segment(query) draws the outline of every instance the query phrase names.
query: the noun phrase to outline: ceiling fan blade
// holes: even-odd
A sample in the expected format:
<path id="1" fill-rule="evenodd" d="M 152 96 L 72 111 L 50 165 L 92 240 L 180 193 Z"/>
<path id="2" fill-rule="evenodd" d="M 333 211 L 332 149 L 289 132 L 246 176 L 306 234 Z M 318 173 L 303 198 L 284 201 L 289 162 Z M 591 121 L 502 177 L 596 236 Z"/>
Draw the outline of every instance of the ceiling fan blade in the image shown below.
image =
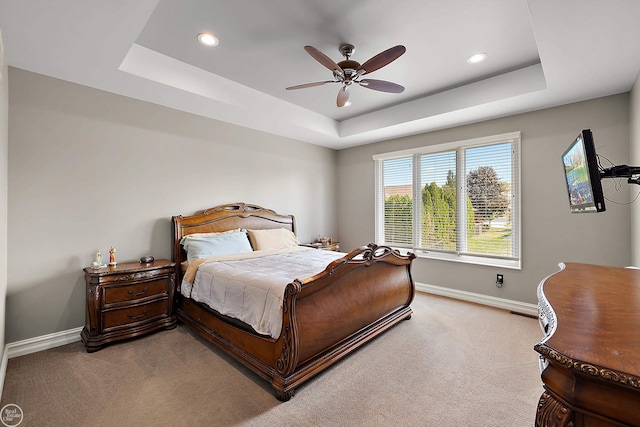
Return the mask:
<path id="1" fill-rule="evenodd" d="M 319 86 L 330 83 L 339 83 L 336 81 L 320 81 L 322 82 L 317 82 L 302 84 L 289 87 L 286 88 L 286 90 L 290 90 L 307 88 L 312 87 Z"/>
<path id="2" fill-rule="evenodd" d="M 342 69 L 332 60 L 326 55 L 317 49 L 312 46 L 305 46 L 304 49 L 315 59 L 321 64 L 327 68 L 335 73 L 340 73 L 338 74 L 343 75 Z"/>
<path id="3" fill-rule="evenodd" d="M 387 65 L 395 60 L 406 52 L 406 48 L 401 45 L 397 45 L 382 52 L 376 55 L 364 63 L 359 67 L 357 71 L 363 70 L 362 74 L 366 73 L 370 73 L 379 69 Z"/>
<path id="4" fill-rule="evenodd" d="M 337 100 L 337 106 L 339 107 L 343 107 L 347 102 L 348 101 L 350 92 L 349 91 L 349 86 L 345 85 L 343 85 L 339 91 L 338 93 Z"/>
<path id="5" fill-rule="evenodd" d="M 366 79 L 358 82 L 360 85 L 369 89 L 385 92 L 394 93 L 402 93 L 405 89 L 404 87 L 395 83 L 390 82 L 381 80 L 371 79 Z"/>

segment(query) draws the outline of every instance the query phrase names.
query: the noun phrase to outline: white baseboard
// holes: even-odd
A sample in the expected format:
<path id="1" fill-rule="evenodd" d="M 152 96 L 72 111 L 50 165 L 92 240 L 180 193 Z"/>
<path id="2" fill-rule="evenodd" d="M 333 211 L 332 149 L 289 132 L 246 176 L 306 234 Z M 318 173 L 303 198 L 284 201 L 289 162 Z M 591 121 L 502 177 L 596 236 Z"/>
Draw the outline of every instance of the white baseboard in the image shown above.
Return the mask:
<path id="1" fill-rule="evenodd" d="M 54 333 L 7 344 L 5 352 L 9 358 L 12 358 L 49 349 L 79 341 L 81 332 L 84 327 L 80 327 L 72 329 Z"/>
<path id="2" fill-rule="evenodd" d="M 416 290 L 419 291 L 452 298 L 481 304 L 511 311 L 536 317 L 538 316 L 538 306 L 535 304 L 526 303 L 465 291 L 432 285 L 421 283 L 415 283 Z"/>
<path id="3" fill-rule="evenodd" d="M 8 345 L 5 345 L 4 350 L 2 356 L 2 360 L 0 364 L 0 396 L 2 396 L 3 389 L 6 372 L 8 361 Z"/>

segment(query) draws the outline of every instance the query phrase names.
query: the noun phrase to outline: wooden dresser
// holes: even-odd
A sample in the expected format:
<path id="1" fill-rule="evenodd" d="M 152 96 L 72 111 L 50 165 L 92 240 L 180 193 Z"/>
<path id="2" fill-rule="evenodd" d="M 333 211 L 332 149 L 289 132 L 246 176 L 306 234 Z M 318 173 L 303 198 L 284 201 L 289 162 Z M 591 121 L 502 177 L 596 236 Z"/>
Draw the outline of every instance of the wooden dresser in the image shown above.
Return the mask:
<path id="1" fill-rule="evenodd" d="M 541 355 L 541 374 L 545 390 L 538 404 L 535 426 L 539 427 L 632 426 L 640 426 L 640 270 L 582 264 L 569 263 L 561 265 L 562 270 L 542 281 L 538 288 L 540 323 L 545 334 L 544 339 L 533 348 Z"/>
<path id="2" fill-rule="evenodd" d="M 175 263 L 167 260 L 156 260 L 152 263 L 144 264 L 137 262 L 124 263 L 97 269 L 89 267 L 84 269 L 86 285 L 86 321 L 80 337 L 89 353 L 98 350 L 108 343 L 138 336 L 163 328 L 170 329 L 176 326 L 176 318 L 172 313 L 176 276 Z"/>

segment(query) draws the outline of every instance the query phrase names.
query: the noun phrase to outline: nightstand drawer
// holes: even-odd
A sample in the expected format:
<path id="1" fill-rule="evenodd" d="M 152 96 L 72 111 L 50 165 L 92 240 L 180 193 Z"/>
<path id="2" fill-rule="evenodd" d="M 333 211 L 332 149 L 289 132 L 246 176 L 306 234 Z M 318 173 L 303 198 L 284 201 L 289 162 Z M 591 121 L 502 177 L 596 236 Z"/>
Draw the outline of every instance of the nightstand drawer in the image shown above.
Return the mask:
<path id="1" fill-rule="evenodd" d="M 127 307 L 120 309 L 103 312 L 103 322 L 104 328 L 103 332 L 107 331 L 111 328 L 117 327 L 137 322 L 142 322 L 156 318 L 160 316 L 166 316 L 167 314 L 168 303 L 166 299 L 138 306 Z"/>
<path id="2" fill-rule="evenodd" d="M 104 306 L 121 302 L 127 302 L 150 297 L 160 295 L 167 295 L 168 291 L 167 286 L 169 285 L 167 277 L 153 281 L 133 284 L 124 286 L 110 287 L 104 287 Z"/>

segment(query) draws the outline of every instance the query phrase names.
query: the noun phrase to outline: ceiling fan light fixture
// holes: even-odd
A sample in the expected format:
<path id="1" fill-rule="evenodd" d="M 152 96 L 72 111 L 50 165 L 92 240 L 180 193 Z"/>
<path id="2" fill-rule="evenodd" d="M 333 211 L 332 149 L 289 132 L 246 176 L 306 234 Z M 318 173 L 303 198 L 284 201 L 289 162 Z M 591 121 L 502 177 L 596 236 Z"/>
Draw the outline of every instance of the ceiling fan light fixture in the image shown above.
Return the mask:
<path id="1" fill-rule="evenodd" d="M 216 46 L 220 43 L 219 42 L 218 38 L 216 37 L 211 33 L 206 32 L 202 32 L 197 35 L 197 38 L 200 43 L 206 46 Z"/>
<path id="2" fill-rule="evenodd" d="M 400 93 L 404 91 L 404 87 L 394 83 L 382 80 L 370 79 L 361 79 L 365 74 L 375 71 L 389 64 L 405 53 L 406 49 L 403 45 L 398 45 L 388 49 L 374 56 L 362 64 L 356 61 L 349 59 L 355 48 L 350 44 L 343 44 L 338 48 L 346 59 L 337 63 L 313 46 L 307 45 L 304 48 L 307 53 L 323 66 L 332 71 L 334 80 L 309 83 L 287 87 L 288 90 L 307 88 L 332 83 L 336 83 L 341 84 L 336 101 L 337 107 L 349 106 L 349 88 L 355 84 L 370 89 L 383 92 L 394 93 Z"/>
<path id="3" fill-rule="evenodd" d="M 486 53 L 482 52 L 481 53 L 477 53 L 472 55 L 465 60 L 470 64 L 473 64 L 481 62 L 487 59 L 488 55 Z"/>

